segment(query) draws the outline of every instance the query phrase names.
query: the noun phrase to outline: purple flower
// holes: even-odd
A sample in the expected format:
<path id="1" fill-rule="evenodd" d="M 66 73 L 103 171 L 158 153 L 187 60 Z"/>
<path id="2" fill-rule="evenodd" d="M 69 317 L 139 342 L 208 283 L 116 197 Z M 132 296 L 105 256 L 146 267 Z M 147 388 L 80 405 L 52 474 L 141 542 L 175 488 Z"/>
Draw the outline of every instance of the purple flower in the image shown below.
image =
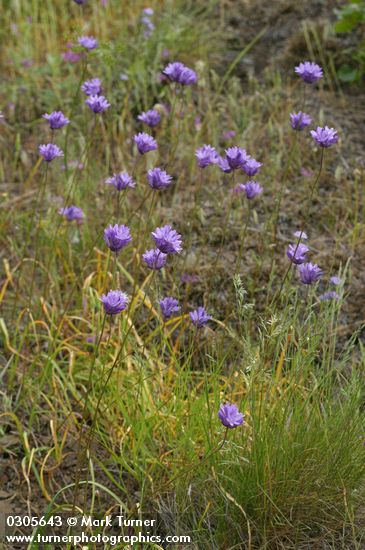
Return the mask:
<path id="1" fill-rule="evenodd" d="M 332 300 L 334 299 L 339 300 L 340 297 L 336 291 L 328 291 L 318 297 L 322 301 Z"/>
<path id="2" fill-rule="evenodd" d="M 262 165 L 263 164 L 252 158 L 249 158 L 242 167 L 244 171 L 247 175 L 251 177 L 257 174 Z"/>
<path id="3" fill-rule="evenodd" d="M 152 16 L 154 14 L 154 10 L 151 8 L 144 8 L 143 11 L 144 14 L 148 16 Z"/>
<path id="4" fill-rule="evenodd" d="M 81 88 L 84 93 L 88 96 L 91 96 L 100 95 L 102 91 L 101 80 L 98 78 L 94 78 L 84 82 Z"/>
<path id="5" fill-rule="evenodd" d="M 49 114 L 45 114 L 44 113 L 43 118 L 49 121 L 49 125 L 52 130 L 59 129 L 66 125 L 70 122 L 68 118 L 60 111 L 55 111 Z"/>
<path id="6" fill-rule="evenodd" d="M 318 129 L 310 131 L 313 138 L 320 147 L 327 148 L 337 143 L 339 138 L 337 132 L 334 128 L 330 128 L 327 126 L 323 127 L 325 128 L 319 127 L 316 128 Z"/>
<path id="7" fill-rule="evenodd" d="M 301 77 L 304 82 L 312 84 L 318 81 L 323 76 L 323 72 L 320 66 L 313 62 L 305 61 L 307 62 L 301 62 L 295 69 L 295 73 Z"/>
<path id="8" fill-rule="evenodd" d="M 150 187 L 154 189 L 162 189 L 167 187 L 171 185 L 172 181 L 172 177 L 165 171 L 160 168 L 155 168 L 148 171 L 147 177 Z"/>
<path id="9" fill-rule="evenodd" d="M 293 234 L 293 236 L 299 239 L 304 239 L 304 240 L 308 239 L 308 238 L 307 234 L 303 231 L 295 231 Z"/>
<path id="10" fill-rule="evenodd" d="M 218 155 L 214 147 L 210 145 L 204 145 L 197 149 L 195 154 L 197 158 L 199 167 L 201 168 L 205 168 L 209 165 L 218 163 Z"/>
<path id="11" fill-rule="evenodd" d="M 142 155 L 150 151 L 158 149 L 157 148 L 157 143 L 155 139 L 150 135 L 142 132 L 134 136 L 134 142 L 136 143 L 138 151 Z"/>
<path id="12" fill-rule="evenodd" d="M 310 263 L 303 263 L 297 267 L 300 275 L 300 279 L 303 284 L 311 284 L 316 281 L 320 279 L 323 273 L 321 269 L 319 268 L 317 264 L 313 264 L 309 262 Z"/>
<path id="13" fill-rule="evenodd" d="M 86 4 L 87 0 L 73 0 L 76 4 L 81 5 L 82 5 Z"/>
<path id="14" fill-rule="evenodd" d="M 239 147 L 236 146 L 228 148 L 225 152 L 226 154 L 226 159 L 230 168 L 233 170 L 240 168 L 243 169 L 245 164 L 250 158 L 246 151 Z"/>
<path id="15" fill-rule="evenodd" d="M 292 262 L 297 265 L 302 264 L 307 261 L 306 260 L 306 255 L 309 251 L 309 248 L 305 245 L 301 243 L 297 244 L 290 244 L 288 247 L 286 252 L 287 256 L 290 260 Z"/>
<path id="16" fill-rule="evenodd" d="M 59 209 L 58 213 L 63 216 L 64 216 L 66 220 L 70 222 L 76 220 L 79 224 L 82 223 L 82 222 L 84 218 L 84 214 L 81 208 L 71 205 L 73 206 L 66 207 Z"/>
<path id="17" fill-rule="evenodd" d="M 236 405 L 227 403 L 228 404 L 221 404 L 218 414 L 218 417 L 224 426 L 228 428 L 234 428 L 239 426 L 243 424 L 244 420 L 244 414 L 240 413 Z"/>
<path id="18" fill-rule="evenodd" d="M 172 81 L 176 82 L 182 85 L 189 85 L 193 84 L 197 82 L 197 76 L 195 72 L 191 69 L 187 67 L 181 62 L 173 62 L 168 64 L 162 72 Z"/>
<path id="19" fill-rule="evenodd" d="M 255 181 L 250 181 L 243 185 L 243 186 L 247 199 L 251 200 L 252 199 L 259 195 L 263 192 L 263 189 L 259 183 Z"/>
<path id="20" fill-rule="evenodd" d="M 218 156 L 217 164 L 224 173 L 228 173 L 232 172 L 232 170 L 226 158 L 220 157 L 222 156 Z"/>
<path id="21" fill-rule="evenodd" d="M 140 121 L 152 128 L 156 126 L 160 121 L 161 117 L 160 113 L 157 110 L 154 109 L 143 112 L 136 118 Z"/>
<path id="22" fill-rule="evenodd" d="M 85 101 L 85 102 L 94 113 L 97 114 L 103 113 L 105 111 L 110 107 L 110 103 L 108 102 L 104 96 L 98 95 L 90 95 Z"/>
<path id="23" fill-rule="evenodd" d="M 290 114 L 290 121 L 291 127 L 295 130 L 300 131 L 304 129 L 306 127 L 311 124 L 312 120 L 310 116 L 307 114 L 301 111 L 297 112 L 294 112 Z"/>
<path id="24" fill-rule="evenodd" d="M 330 283 L 336 286 L 340 285 L 342 282 L 341 278 L 340 278 L 337 276 L 332 276 L 330 279 Z"/>
<path id="25" fill-rule="evenodd" d="M 160 306 L 163 318 L 165 320 L 169 319 L 172 315 L 174 313 L 179 311 L 180 310 L 180 306 L 179 305 L 178 300 L 172 297 L 167 297 L 159 301 Z"/>
<path id="26" fill-rule="evenodd" d="M 62 56 L 63 60 L 69 62 L 74 63 L 78 62 L 82 58 L 82 54 L 78 53 L 79 52 L 68 51 L 63 53 L 62 52 Z"/>
<path id="27" fill-rule="evenodd" d="M 127 295 L 119 290 L 110 290 L 107 295 L 103 294 L 102 293 L 101 300 L 104 306 L 105 313 L 111 315 L 115 315 L 126 309 L 129 299 Z"/>
<path id="28" fill-rule="evenodd" d="M 155 242 L 158 249 L 162 252 L 166 254 L 171 253 L 180 253 L 182 250 L 182 242 L 181 235 L 176 232 L 170 225 L 164 225 L 166 226 L 156 228 L 155 232 L 152 232 L 152 236 Z"/>
<path id="29" fill-rule="evenodd" d="M 222 137 L 227 140 L 232 138 L 236 136 L 236 132 L 233 130 L 230 130 L 223 132 Z"/>
<path id="30" fill-rule="evenodd" d="M 114 252 L 118 252 L 128 244 L 132 239 L 129 228 L 124 225 L 119 225 L 109 225 L 104 231 L 104 239 L 106 244 L 110 250 Z"/>
<path id="31" fill-rule="evenodd" d="M 167 260 L 167 254 L 166 254 L 162 252 L 158 249 L 150 249 L 145 252 L 142 256 L 143 259 L 149 268 L 154 270 L 158 270 L 162 269 L 165 265 Z"/>
<path id="32" fill-rule="evenodd" d="M 122 172 L 118 173 L 114 173 L 113 176 L 106 179 L 105 183 L 112 185 L 119 191 L 123 190 L 129 187 L 134 188 L 136 184 L 135 183 L 132 177 L 126 172 Z"/>
<path id="33" fill-rule="evenodd" d="M 83 37 L 78 38 L 78 44 L 88 50 L 92 50 L 98 47 L 98 43 L 97 39 L 91 36 L 81 36 Z"/>
<path id="34" fill-rule="evenodd" d="M 43 157 L 46 162 L 51 162 L 54 158 L 59 157 L 63 157 L 64 155 L 63 151 L 56 145 L 55 145 L 51 143 L 49 144 L 43 144 L 39 146 L 39 151 L 40 153 Z"/>
<path id="35" fill-rule="evenodd" d="M 189 313 L 190 318 L 194 326 L 198 328 L 202 328 L 212 317 L 207 313 L 204 307 L 200 306 L 197 309 Z"/>
<path id="36" fill-rule="evenodd" d="M 304 167 L 302 167 L 301 170 L 301 175 L 304 177 L 313 177 L 313 172 L 309 170 L 308 170 Z"/>

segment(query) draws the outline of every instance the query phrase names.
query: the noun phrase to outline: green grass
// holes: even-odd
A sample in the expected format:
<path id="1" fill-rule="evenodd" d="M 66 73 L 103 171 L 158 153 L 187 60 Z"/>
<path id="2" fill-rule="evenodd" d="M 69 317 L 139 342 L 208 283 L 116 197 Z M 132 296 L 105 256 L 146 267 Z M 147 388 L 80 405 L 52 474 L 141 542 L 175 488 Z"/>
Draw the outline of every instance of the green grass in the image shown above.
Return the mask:
<path id="1" fill-rule="evenodd" d="M 154 2 L 156 30 L 148 41 L 141 36 L 139 20 L 144 3 L 109 1 L 106 8 L 90 1 L 87 8 L 48 2 L 40 9 L 37 2 L 8 2 L 0 18 L 7 41 L 0 60 L 5 75 L 0 170 L 4 184 L 1 229 L 3 275 L 0 288 L 2 311 L 0 330 L 5 366 L 2 373 L 0 444 L 4 437 L 4 458 L 12 456 L 25 480 L 19 491 L 27 497 L 30 509 L 42 514 L 79 507 L 86 514 L 103 514 L 121 504 L 132 519 L 141 513 L 158 518 L 160 533 L 191 535 L 191 548 L 361 548 L 364 481 L 363 351 L 359 324 L 349 321 L 348 290 L 352 276 L 351 257 L 361 252 L 364 208 L 360 175 L 353 186 L 341 169 L 341 144 L 327 151 L 313 201 L 305 208 L 321 157 L 306 134 L 295 136 L 288 124 L 289 113 L 303 108 L 301 85 L 272 72 L 243 84 L 233 74 L 245 50 L 231 63 L 224 62 L 224 29 L 226 13 L 223 2 Z M 244 230 L 246 201 L 228 192 L 240 180 L 211 166 L 201 173 L 196 164 L 195 149 L 207 142 L 221 150 L 239 144 L 264 164 L 258 178 L 265 191 L 251 206 L 248 227 Z M 116 221 L 116 194 L 103 182 L 113 171 L 132 172 L 138 185 L 121 200 L 119 223 L 130 225 L 134 240 L 114 261 L 103 242 L 103 229 Z M 322 282 L 306 291 L 292 274 L 283 280 L 288 264 L 284 250 L 298 228 L 310 233 L 311 259 L 326 271 Z M 184 253 L 170 259 L 164 271 L 152 274 L 144 265 L 140 255 L 153 245 L 149 232 L 169 222 L 183 235 Z M 53 137 L 66 152 L 68 161 L 83 162 L 84 169 L 59 170 L 63 160 L 54 161 L 47 168 L 38 161 L 37 147 L 51 138 L 41 114 L 61 108 L 73 123 Z M 130 140 L 141 128 L 136 115 L 156 104 L 163 119 L 156 132 L 159 149 L 139 159 Z M 198 71 L 199 84 L 179 94 L 156 77 L 166 63 L 164 49 Z M 93 120 L 78 86 L 82 80 L 100 76 L 105 94 L 113 107 L 104 115 Z M 97 35 L 101 46 L 80 64 L 66 64 L 58 57 L 81 32 Z M 129 309 L 110 323 L 101 310 L 100 295 L 112 288 L 120 288 L 132 297 Z M 343 143 L 347 140 L 321 88 L 304 105 L 318 124 L 337 126 Z M 152 197 L 146 183 L 146 169 L 161 165 L 174 177 L 173 187 Z M 244 425 L 226 433 L 216 416 L 221 402 L 234 402 L 245 415 Z M 84 209 L 86 218 L 83 226 L 67 225 L 56 212 L 66 201 Z M 163 325 L 157 300 L 166 295 L 179 297 L 182 313 Z M 214 318 L 205 329 L 195 332 L 187 313 L 203 303 Z M 339 300 L 320 302 L 319 297 L 334 274 L 340 274 Z M 8 432 L 18 434 L 18 445 L 5 444 Z M 197 282 L 181 283 L 183 272 L 198 276 Z M 300 176 L 301 166 L 314 171 L 311 179 Z M 23 58 L 35 60 L 32 69 L 20 65 Z M 227 141 L 221 133 L 234 129 L 236 137 Z M 174 104 L 172 118 L 165 105 Z M 128 75 L 128 81 L 120 81 L 120 72 Z"/>

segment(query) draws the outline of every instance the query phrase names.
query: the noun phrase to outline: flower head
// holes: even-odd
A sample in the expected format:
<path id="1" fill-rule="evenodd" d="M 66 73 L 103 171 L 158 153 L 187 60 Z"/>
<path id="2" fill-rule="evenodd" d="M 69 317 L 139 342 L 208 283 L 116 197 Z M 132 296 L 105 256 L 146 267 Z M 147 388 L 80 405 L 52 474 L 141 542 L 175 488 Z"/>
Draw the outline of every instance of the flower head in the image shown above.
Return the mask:
<path id="1" fill-rule="evenodd" d="M 152 236 L 155 242 L 158 249 L 165 254 L 172 253 L 170 254 L 179 253 L 182 251 L 182 242 L 181 235 L 169 225 L 164 225 L 166 226 L 156 228 L 155 232 L 152 232 Z"/>
<path id="2" fill-rule="evenodd" d="M 134 136 L 134 142 L 136 143 L 138 151 L 142 155 L 150 151 L 158 149 L 157 148 L 157 143 L 155 139 L 150 135 L 146 133 L 142 132 Z"/>
<path id="3" fill-rule="evenodd" d="M 213 146 L 209 145 L 204 145 L 197 149 L 195 154 L 197 158 L 199 167 L 204 168 L 209 165 L 218 163 L 218 156 L 217 152 Z"/>
<path id="4" fill-rule="evenodd" d="M 327 126 L 323 127 L 325 128 L 319 127 L 316 128 L 318 129 L 310 131 L 313 138 L 320 147 L 327 148 L 337 143 L 339 138 L 337 132 L 334 128 L 330 128 Z"/>
<path id="5" fill-rule="evenodd" d="M 60 111 L 55 111 L 49 114 L 45 114 L 44 113 L 43 118 L 49 121 L 49 125 L 52 130 L 59 129 L 66 125 L 70 122 L 68 118 Z"/>
<path id="6" fill-rule="evenodd" d="M 287 256 L 290 260 L 292 262 L 297 265 L 305 263 L 307 258 L 306 257 L 307 253 L 309 252 L 309 248 L 305 245 L 301 243 L 297 244 L 290 244 L 288 247 L 286 252 Z"/>
<path id="7" fill-rule="evenodd" d="M 63 151 L 56 145 L 55 145 L 51 143 L 49 144 L 43 144 L 39 146 L 39 151 L 43 158 L 46 162 L 50 162 L 55 158 L 59 157 L 63 157 L 64 155 Z"/>
<path id="8" fill-rule="evenodd" d="M 326 301 L 336 299 L 334 300 L 339 300 L 340 297 L 336 291 L 328 291 L 318 297 L 322 301 Z"/>
<path id="9" fill-rule="evenodd" d="M 301 111 L 297 112 L 294 112 L 290 114 L 290 121 L 291 127 L 295 130 L 300 131 L 304 129 L 306 127 L 311 124 L 312 120 L 310 116 L 307 114 Z"/>
<path id="10" fill-rule="evenodd" d="M 300 277 L 301 282 L 304 284 L 311 284 L 315 282 L 320 279 L 323 273 L 321 269 L 319 268 L 317 264 L 313 264 L 309 262 L 310 263 L 303 263 L 300 265 L 298 265 L 298 269 Z"/>
<path id="11" fill-rule="evenodd" d="M 74 0 L 75 3 L 79 5 L 81 5 L 86 4 L 87 0 Z"/>
<path id="12" fill-rule="evenodd" d="M 165 171 L 158 167 L 148 171 L 147 177 L 150 187 L 156 190 L 165 188 L 171 185 L 172 181 L 172 177 Z"/>
<path id="13" fill-rule="evenodd" d="M 212 318 L 207 312 L 204 307 L 200 306 L 197 309 L 189 313 L 190 318 L 192 322 L 197 328 L 201 328 L 206 325 L 208 321 Z"/>
<path id="14" fill-rule="evenodd" d="M 137 117 L 139 121 L 140 121 L 152 128 L 156 126 L 160 121 L 161 117 L 160 113 L 157 110 L 153 109 L 145 112 L 143 112 Z"/>
<path id="15" fill-rule="evenodd" d="M 330 283 L 336 286 L 340 285 L 342 282 L 341 278 L 340 278 L 337 276 L 332 276 L 330 279 Z"/>
<path id="16" fill-rule="evenodd" d="M 312 84 L 316 82 L 323 77 L 323 72 L 320 66 L 313 62 L 305 61 L 307 62 L 302 62 L 295 68 L 295 72 L 301 77 L 304 82 Z"/>
<path id="17" fill-rule="evenodd" d="M 262 164 L 253 158 L 249 158 L 245 163 L 242 168 L 243 170 L 247 175 L 251 177 L 257 174 Z"/>
<path id="18" fill-rule="evenodd" d="M 244 420 L 244 414 L 240 413 L 236 405 L 227 403 L 228 404 L 221 404 L 218 414 L 218 417 L 224 426 L 228 428 L 234 428 L 239 426 L 243 424 Z"/>
<path id="19" fill-rule="evenodd" d="M 78 224 L 82 223 L 82 222 L 84 218 L 84 214 L 81 208 L 71 205 L 73 206 L 66 207 L 59 209 L 58 213 L 63 216 L 64 216 L 66 220 L 70 222 L 76 220 Z"/>
<path id="20" fill-rule="evenodd" d="M 105 313 L 111 315 L 115 315 L 126 309 L 129 299 L 126 293 L 122 292 L 119 290 L 110 290 L 107 295 L 102 294 L 101 299 L 104 307 Z"/>
<path id="21" fill-rule="evenodd" d="M 195 72 L 191 69 L 187 67 L 181 62 L 173 62 L 168 64 L 162 72 L 166 76 L 172 81 L 176 82 L 182 85 L 189 85 L 193 84 L 197 82 L 197 76 Z"/>
<path id="22" fill-rule="evenodd" d="M 124 225 L 119 225 L 109 225 L 104 231 L 104 239 L 106 244 L 110 250 L 114 252 L 118 252 L 128 244 L 132 239 L 129 228 Z"/>
<path id="23" fill-rule="evenodd" d="M 158 249 L 150 249 L 145 252 L 142 256 L 143 259 L 149 268 L 154 270 L 158 270 L 162 269 L 165 265 L 167 260 L 167 254 L 166 254 L 162 252 Z"/>
<path id="24" fill-rule="evenodd" d="M 243 185 L 244 191 L 246 194 L 247 199 L 251 200 L 262 193 L 263 189 L 259 183 L 255 181 L 250 181 Z"/>
<path id="25" fill-rule="evenodd" d="M 91 95 L 84 101 L 95 114 L 100 114 L 107 110 L 110 106 L 110 104 L 103 95 Z"/>
<path id="26" fill-rule="evenodd" d="M 178 300 L 172 297 L 167 297 L 159 301 L 160 306 L 163 318 L 165 320 L 169 319 L 172 315 L 174 313 L 179 311 L 180 310 L 180 306 L 179 305 Z"/>
<path id="27" fill-rule="evenodd" d="M 90 50 L 96 49 L 98 46 L 98 40 L 95 38 L 91 36 L 83 36 L 79 38 L 78 39 L 78 44 L 85 48 L 85 49 Z"/>
<path id="28" fill-rule="evenodd" d="M 98 78 L 94 78 L 89 80 L 85 81 L 81 87 L 82 91 L 88 96 L 100 95 L 102 91 L 101 80 Z"/>
<path id="29" fill-rule="evenodd" d="M 239 168 L 242 170 L 245 164 L 250 158 L 246 151 L 239 147 L 235 146 L 229 148 L 225 150 L 226 155 L 226 159 L 230 168 L 234 170 Z"/>
<path id="30" fill-rule="evenodd" d="M 112 177 L 106 178 L 105 183 L 112 185 L 119 191 L 123 190 L 129 187 L 134 188 L 136 184 L 135 183 L 132 177 L 126 172 L 122 172 L 118 173 L 114 173 Z"/>
<path id="31" fill-rule="evenodd" d="M 217 163 L 219 167 L 224 173 L 228 173 L 232 172 L 232 169 L 229 164 L 226 158 L 224 158 L 220 156 L 218 156 L 218 158 Z"/>

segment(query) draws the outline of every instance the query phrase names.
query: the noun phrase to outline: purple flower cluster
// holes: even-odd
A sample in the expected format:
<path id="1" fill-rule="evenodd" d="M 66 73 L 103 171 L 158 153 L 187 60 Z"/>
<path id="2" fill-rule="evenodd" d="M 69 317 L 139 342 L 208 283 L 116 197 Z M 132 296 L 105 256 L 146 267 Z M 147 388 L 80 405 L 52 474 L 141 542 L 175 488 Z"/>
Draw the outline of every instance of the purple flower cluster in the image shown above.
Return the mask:
<path id="1" fill-rule="evenodd" d="M 307 114 L 301 111 L 297 112 L 294 112 L 290 114 L 290 122 L 291 126 L 294 130 L 301 131 L 306 127 L 311 124 L 312 120 L 310 116 Z"/>
<path id="2" fill-rule="evenodd" d="M 63 151 L 56 145 L 52 143 L 48 144 L 43 144 L 39 146 L 39 151 L 41 155 L 46 162 L 50 162 L 56 158 L 59 157 L 63 157 L 64 155 Z"/>
<path id="3" fill-rule="evenodd" d="M 98 78 L 94 78 L 87 81 L 85 81 L 81 87 L 82 91 L 88 96 L 97 96 L 101 95 L 102 91 L 101 80 Z"/>
<path id="4" fill-rule="evenodd" d="M 295 68 L 295 73 L 301 77 L 303 81 L 307 83 L 312 84 L 316 82 L 323 77 L 323 72 L 320 66 L 313 62 L 305 61 L 307 62 L 302 62 L 297 66 Z"/>
<path id="5" fill-rule="evenodd" d="M 189 314 L 191 321 L 195 327 L 199 329 L 205 326 L 209 320 L 213 319 L 212 318 L 207 312 L 205 308 L 201 306 L 200 305 L 197 309 L 189 313 Z"/>
<path id="6" fill-rule="evenodd" d="M 150 249 L 145 252 L 142 257 L 149 269 L 155 270 L 159 270 L 163 268 L 166 264 L 167 258 L 167 254 L 163 253 L 158 249 Z"/>
<path id="7" fill-rule="evenodd" d="M 290 244 L 287 249 L 286 253 L 291 262 L 295 264 L 295 265 L 299 265 L 305 263 L 307 258 L 306 257 L 307 253 L 309 252 L 309 248 L 305 245 L 301 243 L 297 244 Z"/>
<path id="8" fill-rule="evenodd" d="M 90 51 L 97 48 L 98 46 L 98 40 L 95 38 L 91 36 L 81 36 L 78 40 L 78 44 L 84 48 Z"/>
<path id="9" fill-rule="evenodd" d="M 241 425 L 244 423 L 244 414 L 240 413 L 236 405 L 227 403 L 228 404 L 221 404 L 218 414 L 218 417 L 222 423 L 226 428 L 232 429 Z"/>
<path id="10" fill-rule="evenodd" d="M 171 254 L 180 253 L 182 250 L 182 242 L 181 235 L 169 225 L 164 225 L 166 226 L 156 228 L 156 231 L 152 232 L 152 236 L 158 249 L 162 252 L 166 254 Z"/>
<path id="11" fill-rule="evenodd" d="M 215 148 L 210 145 L 204 145 L 197 149 L 195 154 L 197 158 L 198 164 L 200 168 L 205 168 L 212 164 L 217 164 L 219 156 Z"/>
<path id="12" fill-rule="evenodd" d="M 128 304 L 129 300 L 127 294 L 119 290 L 110 290 L 107 295 L 102 294 L 101 299 L 102 304 L 103 302 L 104 309 L 106 314 L 110 315 L 114 315 L 118 314 L 124 310 L 125 310 Z"/>
<path id="13" fill-rule="evenodd" d="M 319 268 L 317 264 L 313 264 L 309 262 L 307 263 L 303 263 L 298 266 L 298 270 L 301 282 L 306 285 L 310 285 L 318 281 L 321 277 L 323 273 L 321 269 Z"/>
<path id="14" fill-rule="evenodd" d="M 85 100 L 85 104 L 87 104 L 91 110 L 92 111 L 96 114 L 100 114 L 104 112 L 110 107 L 110 104 L 103 95 L 91 95 Z"/>
<path id="15" fill-rule="evenodd" d="M 148 171 L 147 178 L 149 184 L 152 189 L 158 190 L 166 188 L 170 186 L 172 182 L 172 177 L 165 171 L 158 167 Z"/>
<path id="16" fill-rule="evenodd" d="M 187 67 L 181 62 L 172 62 L 167 65 L 163 71 L 163 74 L 169 78 L 172 81 L 182 85 L 189 85 L 197 83 L 197 76 L 195 72 L 191 69 Z"/>
<path id="17" fill-rule="evenodd" d="M 47 120 L 51 129 L 51 130 L 60 129 L 66 125 L 70 122 L 68 118 L 60 111 L 55 111 L 51 113 L 42 115 L 44 116 L 42 117 Z"/>
<path id="18" fill-rule="evenodd" d="M 142 132 L 134 136 L 134 141 L 137 147 L 138 151 L 141 155 L 145 154 L 150 151 L 156 150 L 158 146 L 156 140 L 150 135 L 146 133 Z"/>
<path id="19" fill-rule="evenodd" d="M 311 135 L 318 145 L 323 148 L 328 148 L 337 143 L 339 138 L 337 132 L 334 128 L 330 128 L 327 126 L 323 127 L 317 127 L 317 129 L 311 131 Z"/>
<path id="20" fill-rule="evenodd" d="M 116 253 L 123 249 L 132 239 L 129 228 L 124 225 L 119 225 L 109 225 L 104 231 L 104 239 L 106 244 L 111 251 Z"/>
<path id="21" fill-rule="evenodd" d="M 71 205 L 73 206 L 65 207 L 64 207 L 58 210 L 59 214 L 63 216 L 66 220 L 70 222 L 75 221 L 80 224 L 83 222 L 84 217 L 84 213 L 81 208 Z"/>
<path id="22" fill-rule="evenodd" d="M 137 185 L 136 184 L 132 177 L 126 172 L 122 172 L 118 173 L 114 173 L 112 177 L 107 178 L 105 181 L 106 184 L 112 185 L 119 191 L 121 191 L 129 187 L 129 188 L 133 188 Z"/>
<path id="23" fill-rule="evenodd" d="M 162 116 L 160 114 L 157 110 L 154 109 L 143 112 L 136 118 L 140 121 L 152 128 L 156 126 L 160 121 Z"/>
<path id="24" fill-rule="evenodd" d="M 165 321 L 172 317 L 172 315 L 180 310 L 180 308 L 178 300 L 172 297 L 167 297 L 159 301 L 159 303 L 164 321 Z"/>

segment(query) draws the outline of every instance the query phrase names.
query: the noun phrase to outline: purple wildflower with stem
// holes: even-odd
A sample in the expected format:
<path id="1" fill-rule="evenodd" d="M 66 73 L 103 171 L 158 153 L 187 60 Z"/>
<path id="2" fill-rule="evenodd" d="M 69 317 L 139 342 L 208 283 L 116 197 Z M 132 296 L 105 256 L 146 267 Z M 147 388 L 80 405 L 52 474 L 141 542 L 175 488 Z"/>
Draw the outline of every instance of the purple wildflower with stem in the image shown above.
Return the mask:
<path id="1" fill-rule="evenodd" d="M 142 256 L 143 260 L 150 269 L 155 270 L 159 270 L 163 268 L 166 264 L 167 258 L 167 254 L 163 253 L 158 249 L 150 249 L 145 252 Z"/>
<path id="2" fill-rule="evenodd" d="M 125 310 L 129 302 L 129 298 L 126 293 L 119 290 L 110 290 L 107 295 L 102 294 L 101 298 L 104 308 L 106 314 L 111 315 L 115 315 L 120 313 Z"/>
<path id="3" fill-rule="evenodd" d="M 159 303 L 164 321 L 165 321 L 170 318 L 175 313 L 180 311 L 180 308 L 178 300 L 172 297 L 166 297 L 159 301 Z"/>
<path id="4" fill-rule="evenodd" d="M 205 308 L 201 306 L 200 306 L 195 310 L 191 311 L 189 314 L 191 321 L 196 328 L 201 328 L 205 326 L 212 318 L 207 312 Z"/>
<path id="5" fill-rule="evenodd" d="M 259 171 L 262 165 L 263 164 L 257 161 L 257 160 L 253 158 L 249 158 L 245 163 L 242 168 L 245 173 L 250 177 L 252 177 L 256 175 Z"/>
<path id="6" fill-rule="evenodd" d="M 197 149 L 195 155 L 197 158 L 198 164 L 200 168 L 205 168 L 212 164 L 217 164 L 219 156 L 216 150 L 213 146 L 209 145 L 204 145 Z"/>
<path id="7" fill-rule="evenodd" d="M 226 156 L 226 160 L 231 170 L 242 169 L 246 163 L 250 158 L 246 151 L 239 147 L 235 146 L 229 148 L 225 150 Z"/>
<path id="8" fill-rule="evenodd" d="M 158 146 L 156 140 L 150 135 L 146 133 L 142 132 L 134 136 L 134 141 L 136 144 L 139 153 L 142 155 L 150 151 L 155 150 L 156 150 Z"/>
<path id="9" fill-rule="evenodd" d="M 61 208 L 58 212 L 61 215 L 69 222 L 76 221 L 80 224 L 82 223 L 85 216 L 83 210 L 76 206 L 72 205 L 70 206 Z"/>
<path id="10" fill-rule="evenodd" d="M 90 51 L 97 48 L 98 46 L 98 41 L 95 37 L 89 36 L 83 36 L 79 38 L 78 39 L 78 44 L 86 49 Z"/>
<path id="11" fill-rule="evenodd" d="M 299 239 L 302 239 L 307 240 L 308 238 L 308 236 L 306 232 L 302 231 L 295 231 L 293 234 L 293 236 Z"/>
<path id="12" fill-rule="evenodd" d="M 218 418 L 226 428 L 232 429 L 241 425 L 244 423 L 244 414 L 240 413 L 236 405 L 227 403 L 225 404 L 221 404 L 220 408 L 218 412 Z"/>
<path id="13" fill-rule="evenodd" d="M 104 239 L 106 244 L 111 251 L 116 253 L 123 249 L 132 239 L 129 228 L 124 225 L 119 225 L 109 225 L 104 231 Z"/>
<path id="14" fill-rule="evenodd" d="M 310 132 L 313 138 L 320 147 L 324 148 L 328 148 L 337 143 L 339 138 L 337 132 L 334 128 L 330 128 L 327 126 L 323 127 L 317 127 L 317 129 Z"/>
<path id="15" fill-rule="evenodd" d="M 295 73 L 301 77 L 303 81 L 307 83 L 312 84 L 316 82 L 323 77 L 323 71 L 321 67 L 317 64 L 313 62 L 306 61 L 301 63 L 295 67 Z"/>
<path id="16" fill-rule="evenodd" d="M 161 116 L 159 112 L 154 109 L 152 109 L 145 112 L 143 112 L 136 118 L 140 121 L 152 128 L 156 126 L 160 121 L 161 120 Z"/>
<path id="17" fill-rule="evenodd" d="M 132 177 L 126 172 L 122 172 L 118 173 L 115 173 L 110 177 L 105 180 L 106 185 L 107 184 L 112 185 L 119 191 L 121 191 L 129 187 L 129 188 L 133 188 L 137 185 L 136 184 Z"/>
<path id="18" fill-rule="evenodd" d="M 261 185 L 256 181 L 252 180 L 243 185 L 243 189 L 246 195 L 247 199 L 251 200 L 262 193 L 263 189 Z"/>
<path id="19" fill-rule="evenodd" d="M 156 228 L 156 230 L 152 232 L 152 236 L 155 242 L 158 249 L 162 252 L 166 254 L 170 254 L 179 253 L 182 251 L 182 239 L 180 234 L 169 225 L 164 225 L 166 226 Z"/>
<path id="20" fill-rule="evenodd" d="M 293 129 L 297 131 L 301 131 L 312 123 L 312 118 L 307 114 L 301 111 L 297 112 L 294 112 L 290 114 L 290 124 L 292 128 Z"/>
<path id="21" fill-rule="evenodd" d="M 66 125 L 70 122 L 68 118 L 60 111 L 55 111 L 49 114 L 44 114 L 42 118 L 46 119 L 48 122 L 51 130 L 60 129 Z"/>
<path id="22" fill-rule="evenodd" d="M 298 244 L 291 244 L 287 247 L 286 254 L 290 261 L 296 265 L 299 265 L 305 263 L 307 259 L 306 256 L 309 251 L 309 248 L 304 244 L 300 243 Z"/>
<path id="23" fill-rule="evenodd" d="M 232 169 L 229 164 L 226 158 L 222 157 L 223 156 L 218 156 L 217 164 L 221 170 L 225 173 L 231 173 L 232 171 Z"/>
<path id="24" fill-rule="evenodd" d="M 340 285 L 342 282 L 341 278 L 337 276 L 332 276 L 330 279 L 330 283 L 336 286 Z"/>
<path id="25" fill-rule="evenodd" d="M 56 145 L 51 143 L 49 144 L 43 144 L 39 146 L 39 152 L 43 158 L 46 162 L 50 162 L 56 158 L 59 157 L 63 157 L 64 155 L 63 151 Z"/>
<path id="26" fill-rule="evenodd" d="M 110 106 L 110 104 L 104 96 L 100 95 L 91 95 L 85 100 L 85 104 L 87 104 L 92 111 L 96 114 L 100 114 L 106 111 Z"/>
<path id="27" fill-rule="evenodd" d="M 304 284 L 308 285 L 312 284 L 320 279 L 323 273 L 323 271 L 319 268 L 317 264 L 313 264 L 309 262 L 307 263 L 303 263 L 300 265 L 298 265 L 298 270 L 301 282 Z"/>
<path id="28" fill-rule="evenodd" d="M 81 90 L 88 96 L 97 96 L 101 95 L 102 91 L 102 89 L 101 80 L 98 78 L 94 78 L 89 80 L 85 81 L 81 87 Z"/>
<path id="29" fill-rule="evenodd" d="M 182 85 L 189 85 L 193 84 L 197 82 L 197 76 L 195 72 L 191 69 L 187 67 L 181 62 L 173 62 L 168 64 L 162 72 L 166 76 L 172 81 Z"/>
<path id="30" fill-rule="evenodd" d="M 157 190 L 166 188 L 170 186 L 172 182 L 172 177 L 165 171 L 160 168 L 156 167 L 156 168 L 149 170 L 147 175 L 147 179 L 149 184 L 151 188 Z"/>

